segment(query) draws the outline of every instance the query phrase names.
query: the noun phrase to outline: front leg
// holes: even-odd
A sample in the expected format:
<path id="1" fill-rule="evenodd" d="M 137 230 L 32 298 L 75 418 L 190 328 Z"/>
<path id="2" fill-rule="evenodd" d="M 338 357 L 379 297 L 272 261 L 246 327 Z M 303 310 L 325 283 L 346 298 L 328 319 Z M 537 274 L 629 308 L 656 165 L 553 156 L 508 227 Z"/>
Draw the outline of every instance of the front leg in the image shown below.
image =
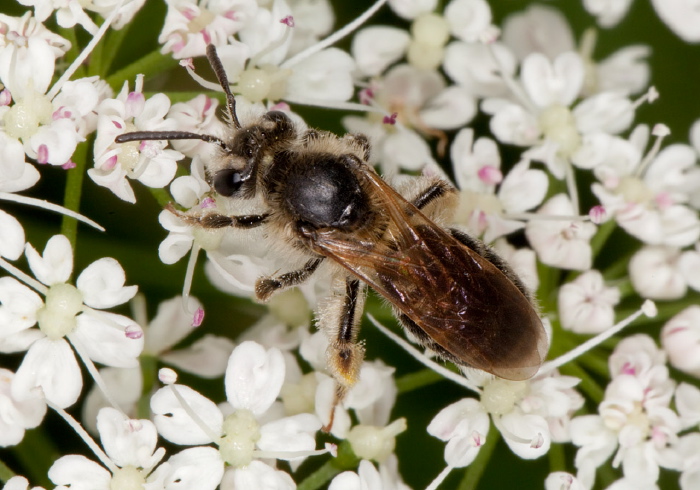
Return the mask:
<path id="1" fill-rule="evenodd" d="M 186 223 L 191 225 L 209 229 L 218 229 L 228 227 L 232 227 L 246 229 L 254 228 L 264 224 L 269 217 L 269 213 L 250 215 L 236 215 L 230 216 L 214 212 L 209 213 L 198 216 L 190 215 L 177 210 L 173 207 L 172 203 L 166 206 L 166 209 L 176 215 Z"/>
<path id="2" fill-rule="evenodd" d="M 284 288 L 294 286 L 305 282 L 316 270 L 325 257 L 317 257 L 319 258 L 310 259 L 301 269 L 289 272 L 276 277 L 264 277 L 257 280 L 255 287 L 256 296 L 261 301 L 267 301 L 272 294 L 277 291 Z"/>
<path id="3" fill-rule="evenodd" d="M 345 277 L 345 294 L 336 294 L 330 297 L 327 304 L 319 313 L 319 324 L 329 335 L 330 341 L 327 351 L 328 364 L 336 383 L 334 399 L 328 424 L 322 429 L 328 433 L 333 425 L 335 410 L 345 397 L 348 391 L 358 381 L 360 368 L 364 355 L 364 348 L 362 344 L 357 342 L 361 315 L 366 297 L 366 287 L 357 279 L 350 277 Z"/>

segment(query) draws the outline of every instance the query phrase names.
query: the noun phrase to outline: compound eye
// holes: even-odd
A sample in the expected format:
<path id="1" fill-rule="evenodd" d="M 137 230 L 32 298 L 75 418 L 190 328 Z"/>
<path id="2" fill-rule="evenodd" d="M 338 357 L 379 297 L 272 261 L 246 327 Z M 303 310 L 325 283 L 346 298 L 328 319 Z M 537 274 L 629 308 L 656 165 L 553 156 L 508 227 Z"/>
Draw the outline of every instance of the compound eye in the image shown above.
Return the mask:
<path id="1" fill-rule="evenodd" d="M 232 169 L 224 169 L 217 172 L 214 178 L 214 187 L 217 193 L 223 196 L 228 197 L 232 196 L 240 188 L 243 183 L 243 180 L 240 172 Z"/>

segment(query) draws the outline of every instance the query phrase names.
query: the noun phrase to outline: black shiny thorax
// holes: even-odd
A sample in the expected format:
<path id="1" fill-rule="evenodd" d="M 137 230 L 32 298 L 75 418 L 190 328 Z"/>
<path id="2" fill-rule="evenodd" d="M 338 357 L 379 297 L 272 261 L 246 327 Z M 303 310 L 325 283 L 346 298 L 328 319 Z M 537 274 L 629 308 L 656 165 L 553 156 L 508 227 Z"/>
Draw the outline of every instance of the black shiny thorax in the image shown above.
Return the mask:
<path id="1" fill-rule="evenodd" d="M 268 199 L 276 202 L 292 221 L 297 229 L 310 227 L 314 229 L 333 228 L 350 231 L 361 225 L 368 211 L 368 199 L 352 167 L 357 164 L 355 157 L 322 152 L 309 152 L 283 151 L 275 154 L 272 162 L 263 179 L 267 192 Z"/>

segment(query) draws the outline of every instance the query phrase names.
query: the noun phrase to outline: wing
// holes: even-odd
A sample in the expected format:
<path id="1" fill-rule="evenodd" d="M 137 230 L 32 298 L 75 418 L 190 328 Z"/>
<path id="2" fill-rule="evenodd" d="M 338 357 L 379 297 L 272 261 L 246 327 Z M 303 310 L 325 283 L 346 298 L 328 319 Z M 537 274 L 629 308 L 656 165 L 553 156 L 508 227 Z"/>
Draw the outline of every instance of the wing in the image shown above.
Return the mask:
<path id="1" fill-rule="evenodd" d="M 317 250 L 336 261 L 368 284 L 408 317 L 435 342 L 461 364 L 478 368 L 506 379 L 523 380 L 533 376 L 543 361 L 547 350 L 546 335 L 536 309 L 520 290 L 500 269 L 427 218 L 373 172 L 365 171 L 366 177 L 373 187 L 387 216 L 387 227 L 380 241 L 361 241 L 335 229 L 319 230 L 314 239 Z"/>

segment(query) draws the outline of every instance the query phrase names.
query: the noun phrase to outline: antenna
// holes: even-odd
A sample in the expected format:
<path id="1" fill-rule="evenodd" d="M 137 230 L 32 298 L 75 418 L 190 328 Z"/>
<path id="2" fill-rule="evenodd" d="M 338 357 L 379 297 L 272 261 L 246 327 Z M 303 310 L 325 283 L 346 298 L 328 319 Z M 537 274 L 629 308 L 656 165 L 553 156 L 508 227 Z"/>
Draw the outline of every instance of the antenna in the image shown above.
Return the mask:
<path id="1" fill-rule="evenodd" d="M 229 83 L 222 63 L 217 53 L 216 48 L 213 44 L 209 44 L 206 49 L 206 56 L 220 84 L 226 95 L 229 115 L 232 123 L 236 129 L 241 129 L 241 125 L 237 117 L 235 108 L 236 104 L 235 99 L 230 89 Z"/>

